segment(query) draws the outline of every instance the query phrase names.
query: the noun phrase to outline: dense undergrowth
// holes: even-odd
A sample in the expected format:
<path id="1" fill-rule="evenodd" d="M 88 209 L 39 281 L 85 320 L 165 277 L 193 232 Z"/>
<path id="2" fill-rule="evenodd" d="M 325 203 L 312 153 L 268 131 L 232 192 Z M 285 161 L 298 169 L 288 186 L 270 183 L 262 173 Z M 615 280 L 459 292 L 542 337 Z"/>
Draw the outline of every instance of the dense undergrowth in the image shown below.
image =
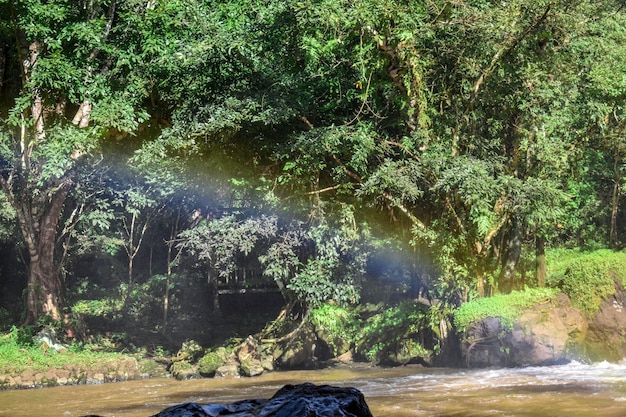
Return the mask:
<path id="1" fill-rule="evenodd" d="M 432 352 L 433 346 L 425 346 L 425 338 L 420 335 L 428 328 L 428 307 L 412 300 L 405 300 L 395 305 L 367 305 L 354 308 L 346 308 L 331 304 L 326 304 L 311 311 L 311 321 L 318 333 L 326 339 L 335 354 L 345 352 L 351 348 L 360 359 L 379 364 L 399 364 L 404 363 L 416 357 L 428 357 Z"/>
<path id="2" fill-rule="evenodd" d="M 626 286 L 626 252 L 602 249 L 590 252 L 575 250 L 566 251 L 562 250 L 549 253 L 548 258 L 551 268 L 549 269 L 548 284 L 561 290 L 570 297 L 573 306 L 577 307 L 588 317 L 593 317 L 600 307 L 602 301 L 616 292 L 616 285 Z"/>

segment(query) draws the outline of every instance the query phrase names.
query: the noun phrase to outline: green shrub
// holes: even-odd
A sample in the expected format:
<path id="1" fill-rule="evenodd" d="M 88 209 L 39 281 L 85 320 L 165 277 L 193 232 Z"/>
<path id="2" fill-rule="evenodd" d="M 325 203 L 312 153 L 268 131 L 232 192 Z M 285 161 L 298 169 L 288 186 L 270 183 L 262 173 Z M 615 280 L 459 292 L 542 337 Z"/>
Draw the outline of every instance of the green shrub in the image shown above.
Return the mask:
<path id="1" fill-rule="evenodd" d="M 557 295 L 558 290 L 551 288 L 536 288 L 523 291 L 514 291 L 509 294 L 502 294 L 491 297 L 477 299 L 462 305 L 454 312 L 454 323 L 456 328 L 459 333 L 465 332 L 470 325 L 483 319 L 490 317 L 495 317 L 500 318 L 503 326 L 511 328 L 513 324 L 519 317 L 525 309 L 529 308 L 541 301 L 547 299 L 551 299 Z"/>
<path id="2" fill-rule="evenodd" d="M 103 298 L 105 299 L 93 300 L 80 300 L 72 307 L 72 311 L 77 314 L 99 317 L 104 316 L 118 316 L 123 307 L 123 301 L 111 298 Z"/>
<path id="3" fill-rule="evenodd" d="M 336 351 L 341 348 L 340 344 L 345 344 L 349 345 L 354 343 L 359 327 L 359 321 L 353 309 L 345 308 L 332 304 L 325 303 L 319 307 L 311 310 L 309 318 L 319 334 L 323 336 L 332 349 Z"/>
<path id="4" fill-rule="evenodd" d="M 626 253 L 603 249 L 589 252 L 572 251 L 571 256 L 564 259 L 553 259 L 549 265 L 549 283 L 558 287 L 569 296 L 573 306 L 577 307 L 588 317 L 593 317 L 598 311 L 603 300 L 615 293 L 616 289 L 616 282 L 626 286 Z"/>
<path id="5" fill-rule="evenodd" d="M 368 318 L 361 332 L 361 336 L 356 352 L 365 356 L 368 360 L 378 362 L 384 353 L 391 351 L 406 351 L 417 356 L 424 356 L 428 354 L 428 350 L 415 340 L 419 332 L 428 327 L 428 306 L 408 300 L 395 306 L 387 308 L 380 313 Z"/>
<path id="6" fill-rule="evenodd" d="M 569 265 L 573 262 L 587 256 L 590 252 L 579 249 L 568 249 L 561 248 L 557 249 L 551 249 L 546 251 L 546 263 L 547 273 L 546 282 L 548 286 L 555 287 L 562 279 L 566 272 Z"/>

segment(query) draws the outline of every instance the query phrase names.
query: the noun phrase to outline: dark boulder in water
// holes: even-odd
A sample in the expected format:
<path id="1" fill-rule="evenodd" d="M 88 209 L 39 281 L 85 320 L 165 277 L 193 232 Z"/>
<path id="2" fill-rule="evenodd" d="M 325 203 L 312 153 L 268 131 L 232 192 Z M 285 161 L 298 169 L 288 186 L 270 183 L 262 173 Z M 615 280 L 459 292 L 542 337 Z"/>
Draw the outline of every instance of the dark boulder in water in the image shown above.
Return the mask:
<path id="1" fill-rule="evenodd" d="M 220 416 L 243 417 L 321 417 L 325 416 L 340 417 L 373 417 L 363 395 L 358 389 L 346 387 L 337 387 L 326 385 L 316 385 L 309 383 L 298 385 L 286 385 L 282 388 L 269 400 L 262 400 L 256 399 L 239 401 L 231 404 L 212 404 L 204 405 L 193 403 L 179 404 L 166 409 L 152 417 L 215 417 Z"/>

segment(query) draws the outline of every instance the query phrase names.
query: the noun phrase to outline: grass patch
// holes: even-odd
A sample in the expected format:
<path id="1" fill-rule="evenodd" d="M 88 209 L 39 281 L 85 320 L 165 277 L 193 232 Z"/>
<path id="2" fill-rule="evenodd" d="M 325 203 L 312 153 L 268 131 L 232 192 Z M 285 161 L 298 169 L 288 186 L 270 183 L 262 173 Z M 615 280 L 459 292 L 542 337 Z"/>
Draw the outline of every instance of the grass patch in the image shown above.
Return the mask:
<path id="1" fill-rule="evenodd" d="M 548 288 L 536 288 L 523 291 L 514 291 L 509 294 L 502 294 L 491 297 L 477 299 L 464 304 L 455 311 L 454 316 L 454 323 L 458 332 L 462 333 L 466 331 L 470 325 L 483 319 L 490 317 L 495 317 L 500 318 L 502 325 L 506 328 L 512 328 L 514 322 L 520 317 L 524 310 L 529 308 L 541 301 L 555 297 L 558 293 L 558 289 Z"/>
<path id="2" fill-rule="evenodd" d="M 9 333 L 0 336 L 0 374 L 6 374 L 15 375 L 27 370 L 38 371 L 46 371 L 52 368 L 59 369 L 68 366 L 86 369 L 96 367 L 101 368 L 118 361 L 125 355 L 115 353 L 91 352 L 88 347 L 77 345 L 70 346 L 67 350 L 56 352 L 50 348 L 46 348 L 36 344 L 31 335 L 24 330 L 13 327 Z"/>

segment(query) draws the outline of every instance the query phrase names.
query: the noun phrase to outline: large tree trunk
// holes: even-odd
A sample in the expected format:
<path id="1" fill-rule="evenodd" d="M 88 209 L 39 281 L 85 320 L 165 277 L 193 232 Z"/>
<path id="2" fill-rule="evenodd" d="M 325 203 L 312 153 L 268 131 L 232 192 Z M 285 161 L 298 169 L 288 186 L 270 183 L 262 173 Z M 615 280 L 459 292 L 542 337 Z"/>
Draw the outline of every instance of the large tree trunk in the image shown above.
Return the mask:
<path id="1" fill-rule="evenodd" d="M 503 261 L 500 276 L 500 289 L 504 292 L 508 292 L 514 289 L 515 273 L 516 268 L 521 254 L 523 233 L 521 222 L 519 219 L 512 219 L 513 226 Z"/>
<path id="2" fill-rule="evenodd" d="M 65 306 L 64 284 L 60 266 L 55 260 L 57 228 L 65 201 L 72 185 L 71 181 L 66 180 L 55 190 L 50 193 L 50 198 L 42 201 L 37 201 L 25 196 L 16 204 L 20 226 L 26 242 L 29 254 L 29 260 L 28 283 L 26 299 L 26 324 L 35 324 L 42 315 L 48 316 L 56 322 L 62 318 L 62 311 Z"/>

